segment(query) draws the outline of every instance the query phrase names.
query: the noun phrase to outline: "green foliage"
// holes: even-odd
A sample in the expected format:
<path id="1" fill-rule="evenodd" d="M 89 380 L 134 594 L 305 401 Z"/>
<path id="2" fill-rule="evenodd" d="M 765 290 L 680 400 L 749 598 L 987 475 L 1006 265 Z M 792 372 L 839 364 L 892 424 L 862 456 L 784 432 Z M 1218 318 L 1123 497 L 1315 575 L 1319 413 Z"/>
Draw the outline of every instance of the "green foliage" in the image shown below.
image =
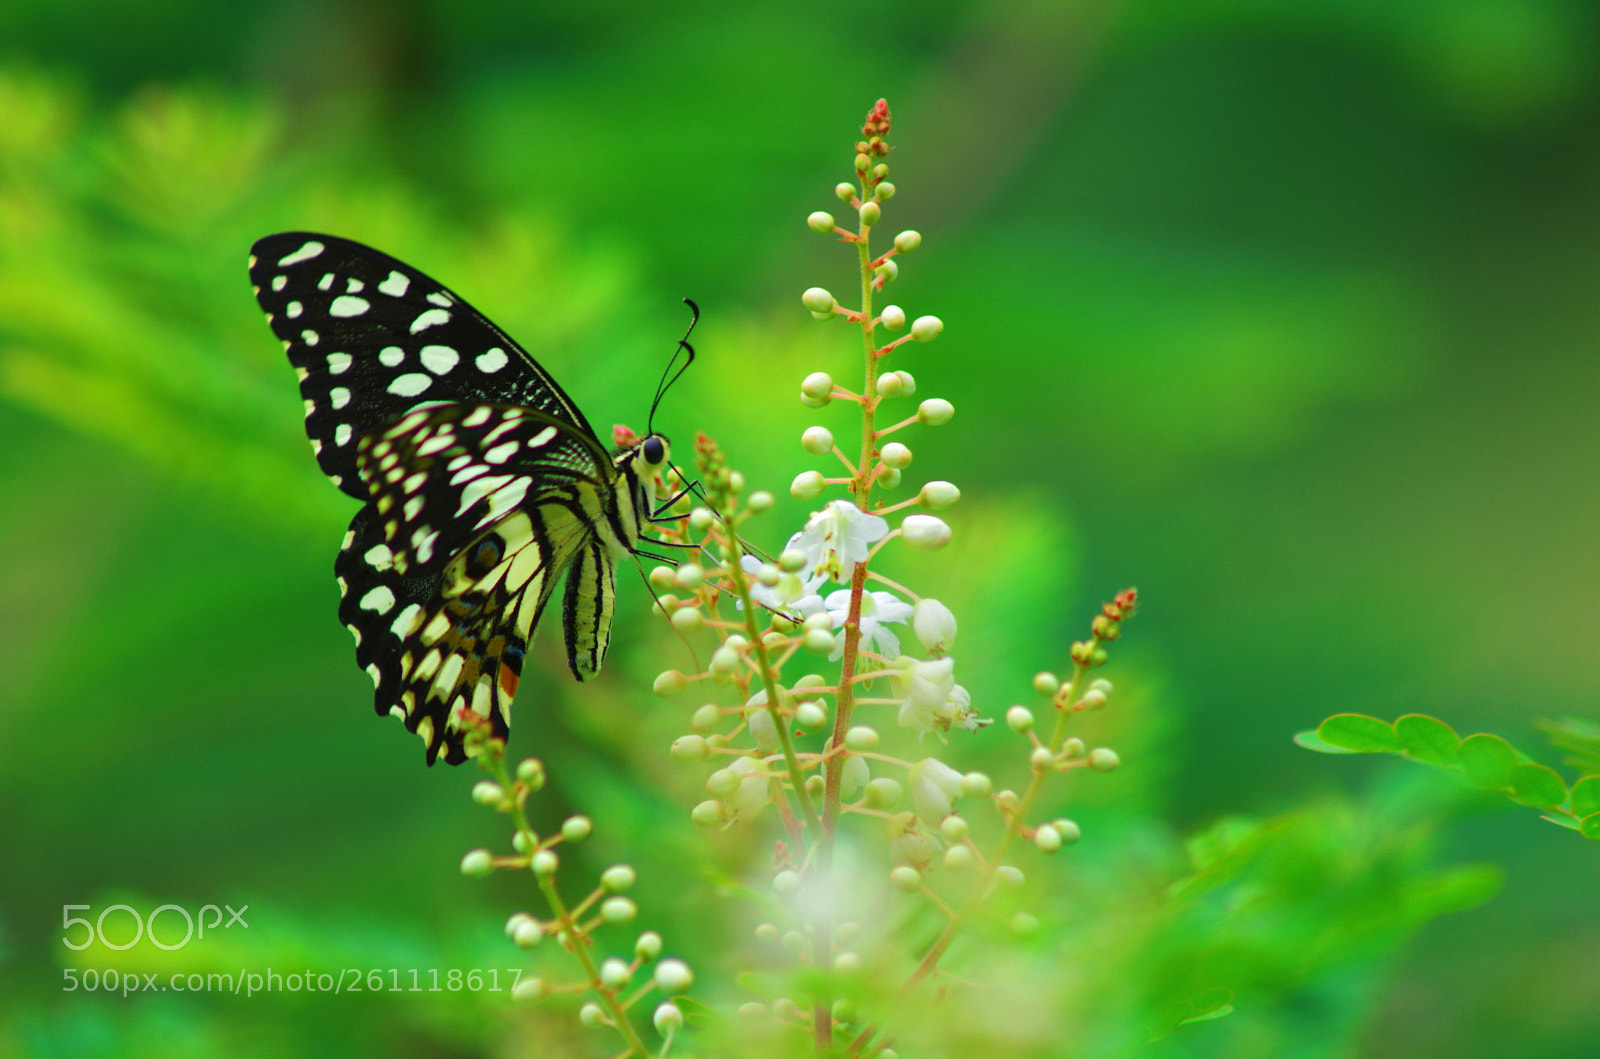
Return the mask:
<path id="1" fill-rule="evenodd" d="M 1315 731 L 1298 733 L 1296 739 L 1303 747 L 1325 753 L 1390 753 L 1455 772 L 1480 789 L 1497 792 L 1520 804 L 1544 810 L 1543 818 L 1593 839 L 1600 839 L 1600 775 L 1584 775 L 1569 788 L 1562 776 L 1550 767 L 1530 760 L 1499 735 L 1480 733 L 1462 739 L 1443 721 L 1422 714 L 1407 714 L 1390 723 L 1363 714 L 1338 714 L 1323 721 Z M 1583 765 L 1592 764 L 1592 728 L 1570 720 L 1557 728 Z"/>

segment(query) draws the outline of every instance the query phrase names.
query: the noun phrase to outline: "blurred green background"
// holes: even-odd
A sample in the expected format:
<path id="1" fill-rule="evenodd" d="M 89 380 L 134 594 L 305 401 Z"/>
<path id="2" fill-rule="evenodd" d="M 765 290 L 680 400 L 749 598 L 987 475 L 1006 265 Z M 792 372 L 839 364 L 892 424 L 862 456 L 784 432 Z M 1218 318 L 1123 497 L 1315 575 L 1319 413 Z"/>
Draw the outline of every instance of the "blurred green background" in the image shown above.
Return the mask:
<path id="1" fill-rule="evenodd" d="M 944 477 L 963 488 L 949 561 L 901 561 L 896 574 L 956 607 L 959 677 L 991 716 L 1023 696 L 1035 668 L 1058 666 L 1100 601 L 1135 583 L 1143 604 L 1108 674 L 1125 690 L 1107 730 L 1125 768 L 1062 804 L 1086 822 L 1068 869 L 1078 896 L 1152 891 L 1181 871 L 1180 839 L 1226 818 L 1298 813 L 1297 846 L 1251 884 L 1283 904 L 1256 922 L 1255 956 L 1207 958 L 1240 1011 L 1151 1046 L 1155 1055 L 1592 1056 L 1600 1039 L 1597 849 L 1576 836 L 1401 762 L 1313 756 L 1289 740 L 1331 712 L 1433 713 L 1468 731 L 1495 730 L 1545 762 L 1535 719 L 1596 713 L 1600 401 L 1600 14 L 1581 0 L 1234 0 L 764 5 L 609 3 L 9 0 L 0 24 L 0 1055 L 602 1055 L 550 1009 L 507 1008 L 504 994 L 105 997 L 63 993 L 62 906 L 250 904 L 250 928 L 171 953 L 130 949 L 119 966 L 162 969 L 527 966 L 498 933 L 505 914 L 528 900 L 522 880 L 463 881 L 455 864 L 468 845 L 503 844 L 501 822 L 466 799 L 475 771 L 423 768 L 417 740 L 371 716 L 369 687 L 336 620 L 331 561 L 351 509 L 308 458 L 293 375 L 253 303 L 243 265 L 255 237 L 295 227 L 372 242 L 459 291 L 542 359 L 600 427 L 642 420 L 691 296 L 702 306 L 698 363 L 662 406 L 661 426 L 680 441 L 710 431 L 752 481 L 779 491 L 810 462 L 795 442 L 812 421 L 850 433 L 844 408 L 807 412 L 794 398 L 805 373 L 857 374 L 848 330 L 811 321 L 798 302 L 805 286 L 853 290 L 853 255 L 802 224 L 846 177 L 861 117 L 883 95 L 895 113 L 888 231 L 923 231 L 888 300 L 945 319 L 945 336 L 893 361 L 958 409 L 950 426 L 913 435 L 912 483 Z M 552 763 L 543 821 L 580 808 L 601 824 L 584 864 L 639 863 L 642 908 L 672 909 L 667 946 L 710 970 L 749 928 L 696 865 L 758 871 L 770 852 L 684 828 L 700 779 L 663 752 L 700 699 L 641 695 L 654 671 L 688 664 L 625 577 L 626 608 L 606 676 L 575 688 L 548 631 L 526 676 L 511 749 Z M 1504 865 L 1504 889 L 1483 907 L 1311 946 L 1300 933 L 1401 863 L 1412 878 L 1478 861 Z M 1140 988 L 1058 961 L 1059 992 L 1036 1019 L 1111 1020 Z M 1199 960 L 1219 922 L 1180 920 L 1164 957 L 1102 938 L 1094 957 L 1151 977 Z M 805 511 L 785 498 L 761 544 L 778 547 Z M 1000 755 L 1008 734 L 990 729 L 951 754 Z M 1035 1046 L 1016 1054 L 1118 1054 L 1122 1044 Z"/>

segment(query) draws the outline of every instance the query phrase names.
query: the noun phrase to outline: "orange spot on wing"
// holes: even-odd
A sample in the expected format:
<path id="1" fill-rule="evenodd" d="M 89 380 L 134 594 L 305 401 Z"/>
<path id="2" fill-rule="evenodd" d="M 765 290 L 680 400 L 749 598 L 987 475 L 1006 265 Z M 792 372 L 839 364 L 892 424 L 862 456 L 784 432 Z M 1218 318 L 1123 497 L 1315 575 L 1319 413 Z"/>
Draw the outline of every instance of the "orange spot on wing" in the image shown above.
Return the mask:
<path id="1" fill-rule="evenodd" d="M 514 697 L 519 681 L 518 675 L 512 671 L 509 666 L 502 666 L 499 675 L 499 687 L 508 700 Z"/>

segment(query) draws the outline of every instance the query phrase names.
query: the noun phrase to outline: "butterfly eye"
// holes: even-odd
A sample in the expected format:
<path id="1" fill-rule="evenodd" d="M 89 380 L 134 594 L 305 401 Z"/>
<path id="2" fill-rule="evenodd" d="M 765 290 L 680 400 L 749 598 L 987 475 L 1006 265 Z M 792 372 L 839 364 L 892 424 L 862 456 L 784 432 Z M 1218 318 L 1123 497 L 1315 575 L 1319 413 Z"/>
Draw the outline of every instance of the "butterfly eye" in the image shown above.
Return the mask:
<path id="1" fill-rule="evenodd" d="M 666 459 L 666 443 L 664 439 L 656 435 L 651 435 L 644 440 L 641 447 L 642 455 L 647 463 L 654 466 L 664 463 Z"/>

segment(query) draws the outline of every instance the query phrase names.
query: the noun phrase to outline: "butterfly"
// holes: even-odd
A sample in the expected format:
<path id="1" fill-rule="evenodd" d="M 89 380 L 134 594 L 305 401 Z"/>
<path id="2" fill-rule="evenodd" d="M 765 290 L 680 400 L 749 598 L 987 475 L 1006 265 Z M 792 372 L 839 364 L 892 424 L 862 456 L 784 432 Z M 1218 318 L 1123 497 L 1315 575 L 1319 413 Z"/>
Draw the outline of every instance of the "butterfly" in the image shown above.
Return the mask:
<path id="1" fill-rule="evenodd" d="M 505 738 L 528 644 L 559 579 L 565 574 L 563 625 L 569 668 L 582 681 L 599 671 L 612 633 L 616 563 L 636 553 L 656 506 L 655 479 L 668 465 L 668 439 L 652 431 L 610 453 L 560 386 L 529 354 L 463 299 L 416 269 L 358 242 L 326 235 L 289 231 L 264 237 L 253 245 L 248 272 L 258 301 L 298 375 L 310 445 L 323 472 L 343 491 L 361 502 L 334 563 L 341 594 L 339 617 L 355 638 L 357 663 L 373 678 L 376 712 L 399 717 L 425 744 L 427 762 L 459 763 L 469 756 L 467 732 L 486 723 L 494 736 Z M 656 402 L 677 375 L 658 386 Z"/>

